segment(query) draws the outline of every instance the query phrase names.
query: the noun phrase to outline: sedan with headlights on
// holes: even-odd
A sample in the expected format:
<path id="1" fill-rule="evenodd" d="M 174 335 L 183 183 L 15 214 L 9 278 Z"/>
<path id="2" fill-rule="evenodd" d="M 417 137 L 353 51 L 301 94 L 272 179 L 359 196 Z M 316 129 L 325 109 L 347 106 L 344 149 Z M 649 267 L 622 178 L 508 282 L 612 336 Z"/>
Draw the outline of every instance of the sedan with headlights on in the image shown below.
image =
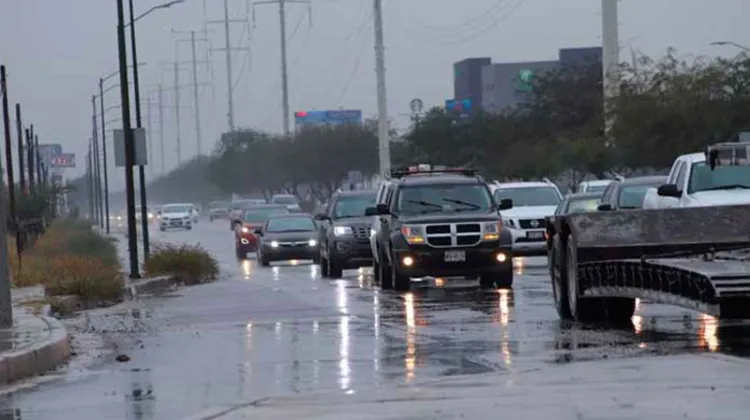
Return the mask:
<path id="1" fill-rule="evenodd" d="M 262 266 L 269 266 L 272 261 L 302 260 L 312 260 L 317 263 L 319 258 L 319 250 L 317 236 L 317 228 L 312 216 L 305 214 L 276 214 L 269 217 L 265 224 L 254 232 L 260 238 L 258 250 L 258 260 Z"/>

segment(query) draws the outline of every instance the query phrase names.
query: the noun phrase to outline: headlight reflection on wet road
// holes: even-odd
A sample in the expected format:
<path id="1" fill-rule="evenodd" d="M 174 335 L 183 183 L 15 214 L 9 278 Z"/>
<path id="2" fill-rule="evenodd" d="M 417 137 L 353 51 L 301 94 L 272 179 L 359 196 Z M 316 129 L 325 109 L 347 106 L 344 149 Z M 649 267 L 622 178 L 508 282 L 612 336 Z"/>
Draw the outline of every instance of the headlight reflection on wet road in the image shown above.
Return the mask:
<path id="1" fill-rule="evenodd" d="M 414 379 L 416 367 L 416 322 L 414 302 L 414 296 L 411 292 L 404 295 L 405 316 L 407 329 L 406 342 L 405 367 L 406 377 L 407 383 Z"/>

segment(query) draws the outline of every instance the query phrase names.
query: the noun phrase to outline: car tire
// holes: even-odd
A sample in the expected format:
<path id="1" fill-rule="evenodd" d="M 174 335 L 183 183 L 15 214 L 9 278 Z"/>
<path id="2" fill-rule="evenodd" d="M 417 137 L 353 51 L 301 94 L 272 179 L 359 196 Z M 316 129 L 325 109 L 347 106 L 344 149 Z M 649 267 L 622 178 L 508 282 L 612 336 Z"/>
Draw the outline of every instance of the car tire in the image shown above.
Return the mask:
<path id="1" fill-rule="evenodd" d="M 270 265 L 270 261 L 262 252 L 258 251 L 257 252 L 257 258 L 259 262 L 262 267 L 269 267 Z"/>
<path id="2" fill-rule="evenodd" d="M 331 257 L 328 260 L 328 271 L 331 278 L 341 278 L 343 275 L 343 270 L 342 266 L 335 258 Z"/>
<path id="3" fill-rule="evenodd" d="M 391 269 L 387 262 L 388 260 L 381 255 L 379 259 L 382 263 L 379 263 L 379 270 L 375 274 L 377 281 L 379 281 L 381 290 L 393 290 L 393 279 L 391 275 Z"/>
<path id="4" fill-rule="evenodd" d="M 187 227 L 186 225 L 186 230 L 192 230 L 192 225 L 188 225 Z"/>
<path id="5" fill-rule="evenodd" d="M 404 275 L 399 272 L 394 264 L 391 268 L 391 276 L 393 289 L 397 291 L 408 291 L 411 285 L 411 281 L 409 277 Z"/>

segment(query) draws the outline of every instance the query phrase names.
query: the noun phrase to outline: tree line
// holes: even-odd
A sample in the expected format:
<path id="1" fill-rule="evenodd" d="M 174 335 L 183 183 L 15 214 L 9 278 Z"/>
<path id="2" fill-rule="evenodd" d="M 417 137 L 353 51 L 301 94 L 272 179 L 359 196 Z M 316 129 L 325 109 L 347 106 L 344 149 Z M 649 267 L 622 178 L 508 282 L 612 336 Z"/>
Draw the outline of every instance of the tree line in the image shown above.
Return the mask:
<path id="1" fill-rule="evenodd" d="M 750 129 L 750 58 L 744 53 L 733 58 L 683 57 L 670 48 L 662 58 L 654 59 L 641 55 L 618 68 L 621 81 L 617 95 L 605 104 L 602 93 L 602 71 L 598 63 L 554 70 L 535 76 L 527 102 L 498 113 L 477 113 L 466 119 L 458 119 L 439 106 L 412 120 L 411 127 L 390 143 L 393 166 L 428 163 L 476 168 L 488 178 L 529 180 L 544 177 L 556 178 L 573 185 L 585 177 L 605 178 L 613 175 L 660 171 L 670 166 L 675 156 L 699 150 L 707 144 L 724 140 L 744 129 Z M 360 126 L 330 126 L 305 128 L 290 137 L 248 129 L 223 134 L 212 155 L 192 161 L 152 183 L 149 196 L 159 200 L 154 194 L 197 201 L 225 198 L 231 193 L 267 196 L 276 192 L 291 192 L 304 199 L 321 198 L 341 186 L 350 171 L 357 170 L 365 176 L 376 174 L 378 165 L 377 131 L 373 123 Z"/>

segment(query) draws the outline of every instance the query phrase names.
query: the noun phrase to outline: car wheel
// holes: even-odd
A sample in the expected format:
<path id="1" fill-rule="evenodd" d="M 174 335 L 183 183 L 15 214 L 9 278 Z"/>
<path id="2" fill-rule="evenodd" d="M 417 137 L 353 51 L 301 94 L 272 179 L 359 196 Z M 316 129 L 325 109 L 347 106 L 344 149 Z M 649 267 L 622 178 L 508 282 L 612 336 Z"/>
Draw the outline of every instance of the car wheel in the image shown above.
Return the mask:
<path id="1" fill-rule="evenodd" d="M 341 265 L 335 258 L 331 257 L 329 257 L 328 262 L 328 271 L 331 278 L 341 278 L 343 275 L 343 269 Z"/>
<path id="2" fill-rule="evenodd" d="M 411 281 L 409 277 L 404 275 L 399 272 L 395 264 L 391 266 L 391 275 L 393 288 L 398 291 L 407 291 L 410 289 Z"/>
<path id="3" fill-rule="evenodd" d="M 257 258 L 259 262 L 262 267 L 268 267 L 270 266 L 270 262 L 266 256 L 259 250 L 257 252 Z"/>
<path id="4" fill-rule="evenodd" d="M 327 259 L 321 256 L 319 259 L 319 263 L 320 267 L 321 277 L 325 278 L 329 278 L 330 276 L 328 263 Z"/>

